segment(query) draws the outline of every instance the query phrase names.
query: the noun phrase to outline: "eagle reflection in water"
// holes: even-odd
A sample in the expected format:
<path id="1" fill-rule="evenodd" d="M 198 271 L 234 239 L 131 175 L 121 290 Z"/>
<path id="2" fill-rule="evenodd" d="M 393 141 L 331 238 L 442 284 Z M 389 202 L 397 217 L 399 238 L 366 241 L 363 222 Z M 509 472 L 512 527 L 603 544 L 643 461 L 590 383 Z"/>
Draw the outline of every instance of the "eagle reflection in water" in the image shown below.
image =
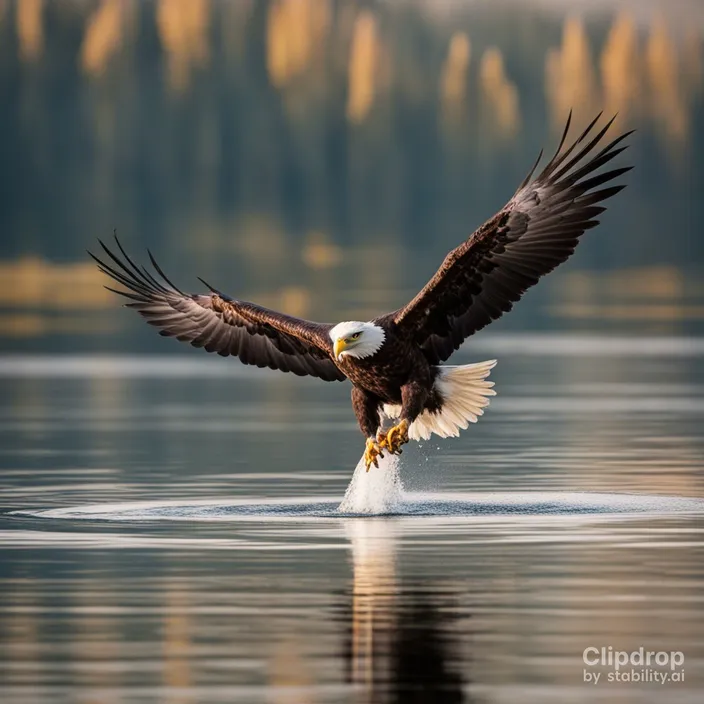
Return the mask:
<path id="1" fill-rule="evenodd" d="M 431 584 L 408 587 L 398 583 L 395 564 L 396 541 L 393 524 L 384 518 L 361 521 L 352 519 L 345 525 L 352 547 L 353 581 L 339 614 L 345 625 L 344 652 L 346 679 L 361 690 L 360 701 L 366 704 L 384 704 L 393 702 L 453 704 L 470 701 L 464 696 L 469 680 L 466 672 L 461 672 L 461 659 L 458 654 L 458 637 L 453 632 L 460 618 L 456 608 L 452 589 Z"/>

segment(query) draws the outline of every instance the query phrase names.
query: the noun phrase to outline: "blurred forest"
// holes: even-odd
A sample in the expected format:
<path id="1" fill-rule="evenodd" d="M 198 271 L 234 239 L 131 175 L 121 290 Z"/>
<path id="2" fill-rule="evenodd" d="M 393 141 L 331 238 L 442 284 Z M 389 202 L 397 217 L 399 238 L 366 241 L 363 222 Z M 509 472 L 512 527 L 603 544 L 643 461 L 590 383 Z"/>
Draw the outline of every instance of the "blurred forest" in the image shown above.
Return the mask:
<path id="1" fill-rule="evenodd" d="M 147 245 L 183 288 L 192 286 L 197 274 L 240 297 L 318 318 L 370 317 L 411 297 L 450 250 L 508 199 L 542 147 L 552 150 L 571 107 L 580 127 L 599 111 L 620 113 L 616 129 L 639 128 L 624 162 L 635 164 L 628 186 L 564 271 L 525 304 L 521 326 L 601 325 L 604 321 L 670 329 L 704 319 L 701 277 L 704 260 L 704 153 L 702 131 L 704 72 L 704 6 L 687 2 L 616 3 L 603 12 L 591 3 L 307 0 L 156 0 L 0 0 L 0 346 L 9 349 L 76 346 L 123 349 L 136 345 L 162 350 L 163 342 L 122 311 L 84 252 L 116 228 L 131 252 L 140 257 Z"/>

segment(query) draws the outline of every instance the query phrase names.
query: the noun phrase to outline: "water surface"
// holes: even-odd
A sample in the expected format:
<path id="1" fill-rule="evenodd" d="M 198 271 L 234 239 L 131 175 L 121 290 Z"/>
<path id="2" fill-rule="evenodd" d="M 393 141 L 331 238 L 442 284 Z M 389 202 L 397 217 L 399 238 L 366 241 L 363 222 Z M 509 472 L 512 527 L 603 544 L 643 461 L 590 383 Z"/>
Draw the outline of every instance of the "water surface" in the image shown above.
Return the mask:
<path id="1" fill-rule="evenodd" d="M 497 356 L 497 396 L 481 421 L 456 440 L 430 442 L 405 452 L 398 471 L 405 492 L 388 516 L 342 515 L 337 510 L 362 449 L 345 386 L 254 371 L 196 354 L 180 357 L 10 358 L 0 363 L 0 467 L 0 692 L 11 702 L 387 702 L 502 702 L 525 701 L 696 702 L 701 697 L 704 572 L 704 497 L 701 429 L 704 418 L 704 351 L 697 339 L 665 338 L 651 347 L 631 338 L 592 338 L 588 347 L 579 336 L 488 336 L 458 354 L 458 362 Z M 674 684 L 584 684 L 582 653 L 589 646 L 634 650 L 640 648 L 685 652 L 685 682 Z M 379 484 L 381 468 L 366 476 Z"/>

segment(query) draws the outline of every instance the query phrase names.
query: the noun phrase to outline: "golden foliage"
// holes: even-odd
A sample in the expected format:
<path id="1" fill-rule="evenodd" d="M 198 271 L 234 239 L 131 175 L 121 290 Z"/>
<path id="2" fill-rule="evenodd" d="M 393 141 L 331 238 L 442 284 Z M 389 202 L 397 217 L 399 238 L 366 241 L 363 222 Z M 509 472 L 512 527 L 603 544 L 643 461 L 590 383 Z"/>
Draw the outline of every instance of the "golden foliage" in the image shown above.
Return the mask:
<path id="1" fill-rule="evenodd" d="M 578 319 L 640 320 L 658 322 L 704 319 L 704 307 L 695 302 L 690 302 L 687 281 L 681 270 L 673 266 L 658 266 L 622 269 L 611 271 L 590 271 L 573 272 L 559 278 L 561 303 L 550 309 L 556 314 L 563 317 Z"/>
<path id="2" fill-rule="evenodd" d="M 18 0 L 16 12 L 16 25 L 20 48 L 20 55 L 23 60 L 31 62 L 35 61 L 40 57 L 43 50 L 44 40 L 43 12 L 44 8 L 44 0 Z"/>
<path id="3" fill-rule="evenodd" d="M 567 318 L 587 320 L 608 320 L 662 322 L 692 320 L 704 320 L 704 306 L 677 304 L 590 304 L 565 303 L 551 307 L 551 312 L 556 315 Z"/>
<path id="4" fill-rule="evenodd" d="M 639 102 L 639 97 L 642 86 L 642 69 L 638 53 L 638 38 L 636 25 L 630 15 L 623 13 L 617 16 L 610 30 L 600 61 L 601 73 L 604 96 L 604 108 L 607 114 L 619 113 L 624 120 L 631 113 L 636 112 Z"/>
<path id="5" fill-rule="evenodd" d="M 278 295 L 278 299 L 281 303 L 277 307 L 291 315 L 302 317 L 308 316 L 311 306 L 311 294 L 306 288 L 299 286 L 289 286 L 283 288 Z"/>
<path id="6" fill-rule="evenodd" d="M 102 318 L 81 316 L 52 316 L 35 313 L 11 313 L 9 314 L 0 314 L 0 336 L 11 337 L 33 337 L 51 334 L 103 334 L 115 331 L 117 324 L 116 319 L 103 316 Z"/>
<path id="7" fill-rule="evenodd" d="M 376 19 L 370 11 L 364 9 L 356 18 L 353 29 L 351 49 L 349 64 L 349 78 L 347 112 L 348 119 L 355 123 L 361 123 L 368 115 L 373 105 L 376 89 L 376 79 L 380 49 L 378 36 Z"/>
<path id="8" fill-rule="evenodd" d="M 561 295 L 578 300 L 589 300 L 605 293 L 611 298 L 664 299 L 678 299 L 685 295 L 685 278 L 677 267 L 664 265 L 659 266 L 623 269 L 607 272 L 598 272 L 578 271 L 562 276 L 560 280 L 562 284 Z"/>
<path id="9" fill-rule="evenodd" d="M 601 70 L 605 108 L 610 112 L 619 112 L 621 117 L 632 115 L 648 117 L 657 124 L 668 141 L 682 143 L 690 131 L 691 102 L 701 88 L 704 71 L 702 64 L 701 35 L 689 33 L 683 42 L 674 42 L 663 19 L 656 19 L 652 25 L 645 47 L 639 46 L 637 30 L 633 20 L 628 15 L 619 15 L 614 21 L 601 58 Z"/>
<path id="10" fill-rule="evenodd" d="M 510 137 L 516 134 L 520 126 L 519 99 L 517 88 L 508 78 L 505 72 L 503 56 L 500 50 L 495 47 L 490 47 L 484 53 L 481 60 L 479 74 L 482 97 L 483 108 L 488 109 L 492 131 L 502 137 Z"/>
<path id="11" fill-rule="evenodd" d="M 333 243 L 323 232 L 313 232 L 308 235 L 302 251 L 302 257 L 305 264 L 312 269 L 326 269 L 338 266 L 343 262 L 343 253 L 341 248 Z"/>
<path id="12" fill-rule="evenodd" d="M 16 261 L 0 262 L 0 305 L 23 308 L 36 307 L 55 309 L 81 309 L 100 308 L 114 304 L 114 295 L 102 287 L 107 281 L 92 262 L 69 264 L 54 264 L 35 258 L 24 258 Z"/>
<path id="13" fill-rule="evenodd" d="M 466 99 L 468 70 L 471 56 L 471 46 L 468 36 L 463 32 L 456 32 L 450 39 L 447 56 L 443 65 L 440 81 L 440 96 L 443 115 L 449 119 L 461 118 Z"/>
<path id="14" fill-rule="evenodd" d="M 103 0 L 88 21 L 80 52 L 80 63 L 83 70 L 89 75 L 96 77 L 101 76 L 105 71 L 110 60 L 122 44 L 126 17 L 131 10 L 131 3 L 127 0 Z"/>
<path id="15" fill-rule="evenodd" d="M 159 0 L 156 12 L 157 27 L 160 39 L 168 58 L 168 78 L 171 89 L 181 93 L 188 87 L 193 69 L 207 65 L 210 56 L 208 35 L 211 8 L 210 0 Z"/>
<path id="16" fill-rule="evenodd" d="M 599 102 L 590 46 L 582 21 L 575 18 L 568 18 L 565 22 L 563 29 L 562 45 L 560 49 L 553 49 L 548 52 L 546 59 L 546 92 L 553 124 L 561 127 L 569 110 L 573 109 L 577 115 L 593 113 Z"/>
<path id="17" fill-rule="evenodd" d="M 330 25 L 330 9 L 328 0 L 275 0 L 270 5 L 267 20 L 267 65 L 271 83 L 278 87 L 282 87 L 306 69 L 315 55 L 322 47 Z"/>

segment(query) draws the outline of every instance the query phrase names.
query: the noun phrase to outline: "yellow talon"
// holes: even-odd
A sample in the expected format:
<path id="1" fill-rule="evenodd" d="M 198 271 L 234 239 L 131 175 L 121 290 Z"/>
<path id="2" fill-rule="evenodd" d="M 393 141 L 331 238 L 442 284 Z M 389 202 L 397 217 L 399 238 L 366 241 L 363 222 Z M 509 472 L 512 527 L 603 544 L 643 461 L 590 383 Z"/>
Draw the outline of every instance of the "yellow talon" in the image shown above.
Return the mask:
<path id="1" fill-rule="evenodd" d="M 377 439 L 380 448 L 386 449 L 392 454 L 402 454 L 401 446 L 408 442 L 408 421 L 404 419 L 397 425 L 389 429 L 385 436 L 380 433 Z"/>
<path id="2" fill-rule="evenodd" d="M 378 468 L 378 459 L 384 457 L 379 444 L 372 438 L 367 438 L 364 456 L 364 460 L 366 465 L 366 471 L 369 472 L 371 464 Z"/>

